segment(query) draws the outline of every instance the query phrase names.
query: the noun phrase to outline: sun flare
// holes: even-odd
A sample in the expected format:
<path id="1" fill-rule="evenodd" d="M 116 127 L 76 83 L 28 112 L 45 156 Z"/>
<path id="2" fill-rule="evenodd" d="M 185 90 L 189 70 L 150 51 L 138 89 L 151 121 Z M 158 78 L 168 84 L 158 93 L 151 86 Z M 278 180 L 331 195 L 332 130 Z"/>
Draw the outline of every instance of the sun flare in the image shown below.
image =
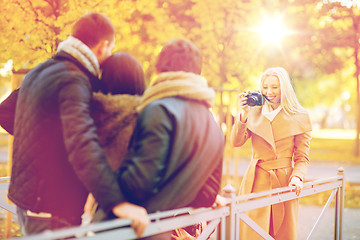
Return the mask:
<path id="1" fill-rule="evenodd" d="M 270 44 L 274 44 L 278 46 L 281 46 L 281 42 L 284 36 L 288 34 L 288 31 L 284 26 L 280 17 L 276 18 L 271 18 L 265 17 L 263 22 L 261 26 L 260 26 L 255 30 L 260 36 L 262 40 L 262 45 Z"/>

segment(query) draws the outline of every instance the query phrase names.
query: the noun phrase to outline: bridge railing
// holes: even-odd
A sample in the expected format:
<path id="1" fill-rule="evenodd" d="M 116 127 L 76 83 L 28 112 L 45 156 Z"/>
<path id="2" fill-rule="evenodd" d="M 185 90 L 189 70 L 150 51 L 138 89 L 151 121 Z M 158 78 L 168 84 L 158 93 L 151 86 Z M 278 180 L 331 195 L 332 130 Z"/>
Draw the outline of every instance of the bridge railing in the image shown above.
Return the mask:
<path id="1" fill-rule="evenodd" d="M 239 239 L 239 225 L 240 221 L 244 222 L 257 232 L 263 239 L 274 239 L 245 214 L 246 211 L 278 203 L 312 195 L 331 190 L 332 191 L 316 222 L 308 235 L 307 239 L 311 239 L 313 233 L 323 216 L 325 211 L 329 208 L 331 202 L 335 199 L 334 234 L 334 239 L 342 239 L 342 220 L 344 205 L 344 170 L 340 167 L 337 175 L 331 178 L 321 179 L 305 183 L 303 188 L 299 196 L 294 193 L 294 187 L 286 187 L 240 196 L 236 196 L 235 192 L 226 188 L 224 194 L 227 198 L 227 206 L 220 208 L 202 208 L 198 209 L 186 208 L 154 213 L 150 215 L 151 222 L 145 231 L 144 237 L 151 236 L 202 222 L 207 222 L 207 225 L 201 234 L 197 239 L 228 239 L 232 240 Z M 36 240 L 55 239 L 89 239 L 137 239 L 136 235 L 130 225 L 130 219 L 116 219 L 114 220 L 91 224 L 86 226 L 75 227 L 61 230 L 51 231 L 35 235 L 23 237 L 20 239 L 32 239 Z M 1 202 L 0 207 L 9 211 L 13 211 L 13 206 Z"/>

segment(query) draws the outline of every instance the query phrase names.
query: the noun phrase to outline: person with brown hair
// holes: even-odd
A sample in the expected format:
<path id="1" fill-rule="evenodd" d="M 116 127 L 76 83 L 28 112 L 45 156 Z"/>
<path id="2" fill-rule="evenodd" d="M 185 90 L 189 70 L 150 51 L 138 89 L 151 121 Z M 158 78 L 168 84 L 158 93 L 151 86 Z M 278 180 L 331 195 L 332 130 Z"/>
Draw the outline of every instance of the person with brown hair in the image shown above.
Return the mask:
<path id="1" fill-rule="evenodd" d="M 136 108 L 141 102 L 141 96 L 145 90 L 145 80 L 143 68 L 136 58 L 126 53 L 115 53 L 104 62 L 102 69 L 102 73 L 101 80 L 108 89 L 108 94 L 104 94 L 100 92 L 94 94 L 91 106 L 91 116 L 93 117 L 101 145 L 105 151 L 106 157 L 113 171 L 118 170 L 127 151 L 128 145 L 135 126 L 137 115 Z"/>
<path id="2" fill-rule="evenodd" d="M 111 54 L 114 47 L 115 30 L 110 20 L 104 15 L 97 13 L 88 13 L 81 17 L 73 27 L 72 35 L 59 44 L 58 51 L 55 56 L 34 68 L 25 76 L 18 93 L 15 117 L 13 153 L 13 165 L 8 196 L 10 200 L 16 204 L 19 222 L 25 235 L 37 233 L 44 231 L 72 226 L 80 224 L 84 205 L 89 192 L 93 194 L 101 207 L 107 212 L 112 212 L 116 217 L 130 218 L 137 233 L 140 237 L 149 222 L 146 210 L 123 199 L 114 173 L 108 164 L 104 153 L 100 145 L 93 119 L 90 115 L 90 104 L 93 91 L 101 90 L 106 91 L 99 79 L 101 65 Z"/>
<path id="3" fill-rule="evenodd" d="M 141 96 L 145 89 L 145 80 L 143 68 L 139 61 L 128 53 L 115 53 L 105 60 L 102 66 L 102 73 L 101 80 L 108 90 L 107 94 L 100 92 L 94 93 L 90 109 L 90 113 L 94 120 L 100 144 L 104 151 L 108 162 L 113 171 L 118 170 L 127 152 L 128 145 L 136 123 L 137 115 L 136 107 L 141 104 Z M 96 201 L 91 193 L 84 207 L 83 224 L 90 222 L 96 209 Z"/>
<path id="4" fill-rule="evenodd" d="M 156 67 L 158 75 L 145 91 L 140 104 L 137 108 L 138 114 L 136 125 L 130 142 L 128 151 L 117 173 L 117 179 L 123 195 L 130 202 L 142 206 L 150 213 L 184 207 L 209 207 L 213 205 L 220 189 L 222 170 L 222 163 L 225 141 L 224 136 L 209 108 L 213 106 L 216 92 L 208 86 L 206 79 L 201 76 L 201 55 L 199 49 L 190 41 L 183 39 L 174 39 L 167 42 L 158 56 Z M 170 239 L 171 231 L 154 237 L 154 239 Z"/>

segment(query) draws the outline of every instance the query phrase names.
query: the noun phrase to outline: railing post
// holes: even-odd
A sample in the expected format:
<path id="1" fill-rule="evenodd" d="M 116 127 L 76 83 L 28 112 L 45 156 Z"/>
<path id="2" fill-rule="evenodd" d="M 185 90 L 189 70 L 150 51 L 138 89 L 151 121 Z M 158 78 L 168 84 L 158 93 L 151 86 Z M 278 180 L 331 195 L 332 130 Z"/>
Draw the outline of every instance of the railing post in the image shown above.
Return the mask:
<path id="1" fill-rule="evenodd" d="M 336 194 L 335 209 L 335 220 L 334 239 L 337 240 L 341 240 L 342 238 L 342 222 L 344 206 L 344 194 L 345 188 L 344 173 L 344 169 L 345 168 L 342 167 L 338 168 L 338 172 L 337 174 L 338 176 L 342 176 L 341 182 L 342 182 Z"/>
<path id="2" fill-rule="evenodd" d="M 235 212 L 235 200 L 234 202 L 235 194 L 235 188 L 230 184 L 228 184 L 222 189 L 223 193 L 223 197 L 232 199 L 231 200 L 230 207 L 230 214 L 227 218 L 226 216 L 226 226 L 225 231 L 226 229 L 225 238 L 227 240 L 235 240 L 235 229 L 236 225 Z"/>
<path id="3" fill-rule="evenodd" d="M 8 138 L 8 161 L 7 176 L 11 176 L 12 160 L 13 139 L 13 138 L 14 137 L 9 135 Z M 4 234 L 6 238 L 10 238 L 12 225 L 12 214 L 10 211 L 6 211 L 5 231 L 5 233 Z M 11 202 L 7 197 L 7 203 L 10 204 L 11 204 Z M 6 192 L 7 194 L 7 191 Z"/>

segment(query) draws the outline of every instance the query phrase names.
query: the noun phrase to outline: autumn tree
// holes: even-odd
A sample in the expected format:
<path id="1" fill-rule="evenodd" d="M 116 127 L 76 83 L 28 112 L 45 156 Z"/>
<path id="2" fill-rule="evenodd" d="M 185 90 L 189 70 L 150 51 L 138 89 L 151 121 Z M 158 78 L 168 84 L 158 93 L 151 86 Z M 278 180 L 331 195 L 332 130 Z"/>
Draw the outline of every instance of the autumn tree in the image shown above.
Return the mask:
<path id="1" fill-rule="evenodd" d="M 254 15 L 252 13 L 254 6 L 248 2 L 244 1 L 220 0 L 209 1 L 203 0 L 196 1 L 166 1 L 166 10 L 171 17 L 170 20 L 180 26 L 183 31 L 184 36 L 194 42 L 201 50 L 203 57 L 203 68 L 202 75 L 206 77 L 212 87 L 218 89 L 216 109 L 213 109 L 218 113 L 220 122 L 224 121 L 225 115 L 227 110 L 223 107 L 229 105 L 229 100 L 222 102 L 228 98 L 227 90 L 238 89 L 243 89 L 249 86 L 252 79 L 248 76 L 262 65 L 258 62 L 252 61 L 253 57 L 252 52 L 256 52 L 256 40 L 253 34 L 246 29 Z"/>
<path id="2" fill-rule="evenodd" d="M 359 146 L 360 124 L 360 86 L 359 82 L 360 66 L 359 58 L 360 36 L 360 9 L 351 5 L 347 7 L 340 3 L 324 3 L 319 5 L 319 15 L 323 17 L 318 18 L 320 28 L 318 32 L 323 34 L 318 35 L 318 40 L 326 51 L 334 53 L 337 55 L 337 59 L 341 59 L 343 60 L 342 63 L 349 63 L 345 66 L 339 62 L 339 65 L 348 69 L 353 72 L 353 76 L 349 78 L 357 84 L 353 84 L 356 95 L 355 107 L 356 113 L 356 130 L 354 154 L 359 157 Z M 338 55 L 340 55 L 346 58 L 344 60 Z M 351 59 L 351 61 L 346 61 L 346 59 Z"/>
<path id="3" fill-rule="evenodd" d="M 5 34 L 2 39 L 3 43 L 0 50 L 1 51 L 2 61 L 10 59 L 13 60 L 15 69 L 26 68 L 30 68 L 47 58 L 53 55 L 56 50 L 58 44 L 63 36 L 62 32 L 71 21 L 69 18 L 64 19 L 64 12 L 69 12 L 69 7 L 68 2 L 59 0 L 57 1 L 11 0 L 3 3 L 2 12 L 5 13 L 1 22 L 4 28 L 3 34 Z"/>
<path id="4" fill-rule="evenodd" d="M 357 128 L 354 151 L 355 155 L 359 156 L 359 121 L 360 117 L 359 86 L 359 38 L 360 11 L 358 7 L 345 7 L 343 3 L 328 3 L 325 1 L 316 2 L 308 0 L 300 1 L 263 1 L 268 12 L 280 11 L 287 29 L 291 30 L 282 43 L 280 51 L 276 51 L 272 47 L 268 52 L 268 63 L 284 66 L 290 73 L 292 77 L 298 97 L 309 107 L 313 107 L 317 104 L 333 105 L 341 96 L 343 92 L 351 92 L 357 99 L 353 101 L 353 111 L 357 111 Z"/>
<path id="5" fill-rule="evenodd" d="M 1 17 L 0 28 L 3 34 L 0 40 L 0 63 L 6 63 L 9 59 L 13 60 L 15 70 L 23 68 L 31 68 L 55 54 L 58 44 L 70 34 L 71 26 L 82 15 L 90 11 L 102 12 L 111 19 L 116 29 L 116 42 L 115 51 L 126 52 L 136 57 L 143 64 L 148 82 L 152 78 L 157 55 L 165 42 L 173 38 L 182 37 L 193 41 L 200 49 L 203 55 L 203 73 L 211 86 L 219 90 L 216 105 L 221 116 L 224 105 L 230 104 L 226 94 L 222 94 L 222 89 L 239 90 L 256 90 L 258 79 L 265 68 L 272 66 L 282 66 L 287 69 L 292 77 L 299 100 L 308 108 L 324 103 L 330 105 L 334 102 L 336 91 L 346 91 L 350 81 L 346 77 L 346 73 L 358 66 L 358 41 L 358 8 L 348 9 L 337 4 L 326 4 L 309 0 L 298 1 L 278 0 L 244 0 L 240 1 L 226 0 L 170 0 L 144 0 L 140 1 L 106 0 L 85 1 L 69 0 L 9 0 L 0 2 Z M 277 45 L 265 43 L 266 36 L 260 36 L 257 28 L 268 18 L 272 18 L 279 15 L 285 28 L 290 30 Z M 359 70 L 354 71 L 354 78 L 358 80 Z M 348 62 L 352 58 L 351 66 Z"/>
<path id="6" fill-rule="evenodd" d="M 65 39 L 70 34 L 73 23 L 82 15 L 88 12 L 93 11 L 103 13 L 111 19 L 116 29 L 116 44 L 115 51 L 127 52 L 133 55 L 143 63 L 148 79 L 152 75 L 153 71 L 152 67 L 155 59 L 155 55 L 161 46 L 170 38 L 182 36 L 176 24 L 170 24 L 169 17 L 163 10 L 163 2 L 153 1 L 108 1 L 104 0 L 92 1 L 58 0 L 10 0 L 5 2 L 1 2 L 1 11 L 7 13 L 2 18 L 0 25 L 3 34 L 0 47 L 1 57 L 0 62 L 5 62 L 9 59 L 13 59 L 15 69 L 30 68 L 50 57 L 55 54 L 58 44 Z"/>

